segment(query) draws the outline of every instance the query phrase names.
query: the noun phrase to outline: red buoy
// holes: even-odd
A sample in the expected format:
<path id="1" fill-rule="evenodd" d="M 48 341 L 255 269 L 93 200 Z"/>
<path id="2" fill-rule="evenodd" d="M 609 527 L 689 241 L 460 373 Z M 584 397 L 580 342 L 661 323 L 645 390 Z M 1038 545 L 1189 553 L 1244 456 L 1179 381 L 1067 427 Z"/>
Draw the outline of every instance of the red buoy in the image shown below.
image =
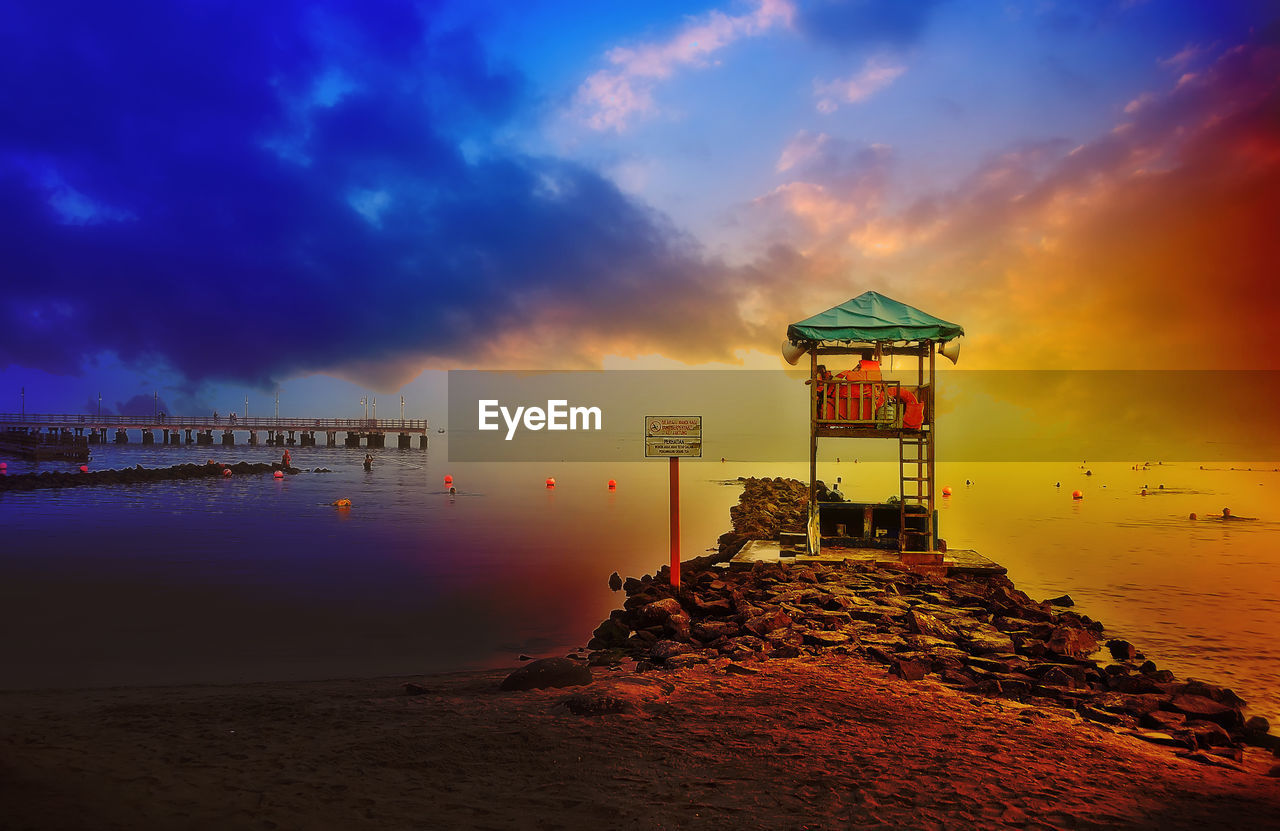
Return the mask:
<path id="1" fill-rule="evenodd" d="M 443 479 L 444 485 L 448 486 L 452 485 L 454 480 L 451 475 L 446 474 Z"/>
<path id="2" fill-rule="evenodd" d="M 549 477 L 546 480 L 546 488 L 554 488 L 556 484 L 555 478 Z"/>
<path id="3" fill-rule="evenodd" d="M 952 488 L 948 486 L 944 486 L 942 490 L 942 494 L 944 497 L 952 495 Z"/>
<path id="4" fill-rule="evenodd" d="M 228 468 L 222 468 L 222 477 L 229 477 L 232 475 L 232 471 Z"/>
<path id="5" fill-rule="evenodd" d="M 285 476 L 282 471 L 276 470 L 273 475 L 275 479 L 281 479 Z"/>
<path id="6" fill-rule="evenodd" d="M 1083 494 L 1081 490 L 1074 490 L 1072 493 L 1072 499 L 1083 499 Z"/>
<path id="7" fill-rule="evenodd" d="M 86 465 L 81 465 L 79 468 L 80 472 L 85 473 L 89 472 L 88 471 L 88 466 Z"/>
<path id="8" fill-rule="evenodd" d="M 610 479 L 607 486 L 609 490 L 615 490 L 617 486 L 616 480 Z"/>

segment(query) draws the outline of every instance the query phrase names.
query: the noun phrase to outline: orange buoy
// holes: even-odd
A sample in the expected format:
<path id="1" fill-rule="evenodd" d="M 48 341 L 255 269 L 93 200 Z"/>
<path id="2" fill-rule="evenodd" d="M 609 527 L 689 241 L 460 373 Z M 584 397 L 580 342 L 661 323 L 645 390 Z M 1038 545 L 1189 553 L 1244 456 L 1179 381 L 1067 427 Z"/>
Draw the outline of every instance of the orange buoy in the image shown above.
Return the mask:
<path id="1" fill-rule="evenodd" d="M 222 468 L 222 477 L 229 477 L 232 475 L 232 471 L 228 468 Z"/>
<path id="2" fill-rule="evenodd" d="M 549 477 L 546 480 L 546 488 L 554 488 L 556 484 L 555 478 Z"/>
<path id="3" fill-rule="evenodd" d="M 85 473 L 89 472 L 88 471 L 88 466 L 86 465 L 81 465 L 79 468 L 80 472 Z"/>
<path id="4" fill-rule="evenodd" d="M 607 486 L 609 490 L 615 490 L 617 486 L 616 481 L 617 480 L 609 479 Z"/>
<path id="5" fill-rule="evenodd" d="M 952 488 L 948 486 L 944 486 L 942 490 L 942 494 L 944 497 L 952 495 Z"/>
<path id="6" fill-rule="evenodd" d="M 450 475 L 446 474 L 443 478 L 443 482 L 445 486 L 449 486 L 453 484 L 454 478 Z"/>
<path id="7" fill-rule="evenodd" d="M 277 479 L 281 479 L 285 476 L 282 471 L 276 470 L 273 475 L 273 478 Z"/>
<path id="8" fill-rule="evenodd" d="M 1083 494 L 1081 490 L 1074 490 L 1072 493 L 1072 499 L 1083 499 Z"/>

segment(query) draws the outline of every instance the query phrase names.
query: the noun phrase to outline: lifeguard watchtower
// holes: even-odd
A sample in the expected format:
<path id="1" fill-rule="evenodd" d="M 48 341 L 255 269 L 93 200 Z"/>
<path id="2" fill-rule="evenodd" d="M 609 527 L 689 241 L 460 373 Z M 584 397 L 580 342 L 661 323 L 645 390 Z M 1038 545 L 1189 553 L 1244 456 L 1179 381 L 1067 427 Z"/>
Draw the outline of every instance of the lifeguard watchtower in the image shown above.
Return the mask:
<path id="1" fill-rule="evenodd" d="M 941 567 L 943 560 L 939 549 L 934 479 L 936 355 L 956 361 L 962 327 L 875 292 L 868 292 L 788 327 L 784 356 L 793 366 L 807 352 L 810 358 L 809 499 L 806 550 L 811 557 L 843 549 L 893 550 L 906 565 Z M 869 439 L 897 442 L 899 490 L 897 497 L 874 502 L 847 501 L 840 493 L 819 494 L 817 486 L 818 439 Z M 907 382 L 885 376 L 881 364 L 889 358 Z"/>

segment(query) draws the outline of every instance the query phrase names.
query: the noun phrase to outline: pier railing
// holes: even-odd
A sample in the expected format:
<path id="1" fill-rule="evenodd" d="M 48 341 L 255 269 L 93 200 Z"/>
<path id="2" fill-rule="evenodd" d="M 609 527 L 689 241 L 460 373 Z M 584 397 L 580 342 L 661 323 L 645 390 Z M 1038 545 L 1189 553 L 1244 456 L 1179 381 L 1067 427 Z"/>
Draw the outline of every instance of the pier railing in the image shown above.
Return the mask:
<path id="1" fill-rule="evenodd" d="M 36 428 L 99 429 L 137 428 L 144 429 L 344 431 L 427 432 L 428 422 L 424 419 L 360 419 L 281 417 L 245 417 L 232 415 L 206 416 L 177 416 L 165 414 L 146 416 L 27 413 L 0 413 L 0 426 Z"/>

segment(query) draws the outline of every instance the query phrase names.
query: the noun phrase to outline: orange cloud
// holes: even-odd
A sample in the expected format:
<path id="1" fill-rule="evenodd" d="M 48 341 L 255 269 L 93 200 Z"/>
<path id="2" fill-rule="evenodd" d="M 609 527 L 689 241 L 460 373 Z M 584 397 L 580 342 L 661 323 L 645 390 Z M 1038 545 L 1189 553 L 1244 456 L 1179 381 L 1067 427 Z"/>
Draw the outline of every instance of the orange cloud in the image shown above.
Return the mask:
<path id="1" fill-rule="evenodd" d="M 565 254 L 588 259 L 573 272 L 599 276 L 574 282 L 570 290 L 524 292 L 494 320 L 455 322 L 460 334 L 481 326 L 491 334 L 477 350 L 475 338 L 461 338 L 458 353 L 432 352 L 436 367 L 597 368 L 604 356 L 661 355 L 691 364 L 740 361 L 741 349 L 774 353 L 787 324 L 872 288 L 967 327 L 962 368 L 1271 369 L 1279 363 L 1272 340 L 1278 303 L 1280 171 L 1280 53 L 1271 45 L 1254 44 L 1229 51 L 1191 80 L 1152 94 L 1126 115 L 1123 125 L 1082 144 L 1052 141 L 1017 146 L 987 161 L 955 187 L 896 207 L 890 198 L 898 161 L 890 147 L 853 145 L 834 136 L 797 134 L 780 155 L 775 168 L 793 178 L 749 204 L 740 221 L 759 232 L 759 253 L 744 266 L 717 261 L 655 217 L 650 235 L 665 240 L 642 258 L 620 243 L 607 258 L 580 251 Z"/>
<path id="2" fill-rule="evenodd" d="M 972 367 L 1274 368 L 1280 363 L 1271 333 L 1280 303 L 1276 278 L 1280 268 L 1280 92 L 1280 51 L 1268 43 L 1232 48 L 1199 74 L 1181 77 L 1170 90 L 1138 99 L 1119 128 L 1071 150 L 1061 141 L 1018 148 L 991 160 L 954 190 L 920 199 L 906 209 L 886 214 L 856 191 L 832 189 L 820 175 L 787 183 L 757 203 L 786 213 L 799 250 L 846 261 L 849 295 L 880 281 L 887 293 L 966 326 L 971 335 L 965 362 Z"/>

